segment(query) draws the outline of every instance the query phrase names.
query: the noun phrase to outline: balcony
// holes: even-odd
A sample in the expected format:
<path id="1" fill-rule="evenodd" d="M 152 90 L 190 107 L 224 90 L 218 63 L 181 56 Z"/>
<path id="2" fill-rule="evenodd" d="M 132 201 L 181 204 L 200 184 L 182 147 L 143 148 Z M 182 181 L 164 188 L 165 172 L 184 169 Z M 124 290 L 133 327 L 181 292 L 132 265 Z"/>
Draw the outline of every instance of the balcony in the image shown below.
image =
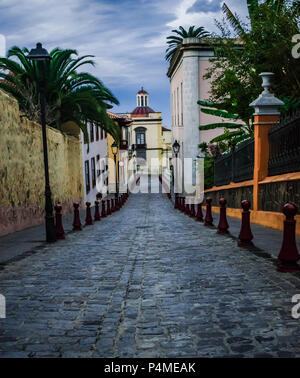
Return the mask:
<path id="1" fill-rule="evenodd" d="M 147 144 L 133 144 L 132 147 L 133 150 L 147 149 Z"/>
<path id="2" fill-rule="evenodd" d="M 120 150 L 128 150 L 128 141 L 126 140 L 121 140 L 120 145 Z"/>

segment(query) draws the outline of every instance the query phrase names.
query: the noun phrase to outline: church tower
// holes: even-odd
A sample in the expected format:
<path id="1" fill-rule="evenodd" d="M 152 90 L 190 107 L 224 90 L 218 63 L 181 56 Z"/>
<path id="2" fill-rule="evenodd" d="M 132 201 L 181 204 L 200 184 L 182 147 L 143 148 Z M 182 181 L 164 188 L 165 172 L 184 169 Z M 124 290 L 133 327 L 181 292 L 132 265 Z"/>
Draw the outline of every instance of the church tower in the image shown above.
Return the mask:
<path id="1" fill-rule="evenodd" d="M 141 171 L 158 173 L 162 152 L 162 123 L 161 112 L 157 112 L 149 107 L 149 93 L 142 87 L 136 95 L 136 108 L 128 115 L 133 121 L 130 128 L 130 138 L 133 149 L 137 159 L 139 159 L 138 165 L 140 166 Z"/>
<path id="2" fill-rule="evenodd" d="M 149 101 L 149 95 L 142 87 L 140 91 L 138 92 L 136 98 L 137 96 L 137 107 L 148 107 Z"/>

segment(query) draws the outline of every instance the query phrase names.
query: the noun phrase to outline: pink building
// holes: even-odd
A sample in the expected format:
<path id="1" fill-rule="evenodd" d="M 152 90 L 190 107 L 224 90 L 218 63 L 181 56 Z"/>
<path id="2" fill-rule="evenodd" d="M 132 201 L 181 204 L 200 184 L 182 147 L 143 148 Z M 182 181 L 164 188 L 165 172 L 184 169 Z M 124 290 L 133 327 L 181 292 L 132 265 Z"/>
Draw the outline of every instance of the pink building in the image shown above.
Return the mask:
<path id="1" fill-rule="evenodd" d="M 214 55 L 214 48 L 197 38 L 187 38 L 183 40 L 182 46 L 177 52 L 172 60 L 167 74 L 170 79 L 170 94 L 172 122 L 173 141 L 177 139 L 181 146 L 179 156 L 195 159 L 199 152 L 198 144 L 204 142 L 208 142 L 215 137 L 223 132 L 219 129 L 205 131 L 199 131 L 199 125 L 205 125 L 216 121 L 220 122 L 220 118 L 202 113 L 200 107 L 197 103 L 198 100 L 207 100 L 210 95 L 210 82 L 203 77 L 211 63 L 209 61 Z"/>

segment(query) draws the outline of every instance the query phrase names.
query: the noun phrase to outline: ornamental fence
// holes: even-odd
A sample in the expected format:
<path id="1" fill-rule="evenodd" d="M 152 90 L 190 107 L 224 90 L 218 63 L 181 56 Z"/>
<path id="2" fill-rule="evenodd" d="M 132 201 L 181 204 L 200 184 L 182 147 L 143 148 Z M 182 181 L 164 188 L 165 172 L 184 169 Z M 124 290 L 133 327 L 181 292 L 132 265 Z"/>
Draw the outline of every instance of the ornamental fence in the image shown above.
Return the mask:
<path id="1" fill-rule="evenodd" d="M 269 132 L 269 148 L 268 175 L 271 176 L 300 171 L 300 111 L 296 111 L 292 116 L 286 118 L 271 128 Z M 227 185 L 231 182 L 240 182 L 253 179 L 254 159 L 254 138 L 240 145 L 235 151 L 222 154 L 215 159 L 214 168 L 214 182 L 215 186 Z"/>
<path id="2" fill-rule="evenodd" d="M 279 175 L 281 174 L 300 171 L 300 110 L 290 117 L 286 118 L 280 123 L 272 127 L 269 133 L 269 141 L 270 149 L 268 167 L 268 172 L 269 176 Z"/>
<path id="3" fill-rule="evenodd" d="M 231 182 L 240 182 L 253 179 L 254 161 L 254 139 L 252 138 L 239 145 L 234 151 L 226 153 L 220 155 L 215 159 L 214 168 L 214 182 L 215 186 L 227 185 Z"/>

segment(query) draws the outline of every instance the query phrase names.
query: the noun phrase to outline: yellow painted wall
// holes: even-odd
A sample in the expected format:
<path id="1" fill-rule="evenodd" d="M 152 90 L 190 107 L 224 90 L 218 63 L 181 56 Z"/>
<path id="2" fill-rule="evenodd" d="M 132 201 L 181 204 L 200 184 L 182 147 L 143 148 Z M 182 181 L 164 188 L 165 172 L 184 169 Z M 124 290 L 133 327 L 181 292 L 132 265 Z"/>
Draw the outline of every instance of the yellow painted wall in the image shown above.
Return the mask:
<path id="1" fill-rule="evenodd" d="M 132 143 L 134 144 L 136 143 L 136 139 L 135 129 L 141 127 L 146 128 L 146 140 L 147 150 L 146 154 L 149 172 L 158 173 L 161 165 L 162 153 L 161 154 L 162 142 L 162 128 L 161 113 L 160 112 L 156 113 L 150 113 L 148 118 L 147 116 L 144 123 L 142 118 L 133 118 L 133 122 L 131 127 L 132 139 Z M 155 160 L 151 162 L 152 159 L 158 159 L 159 168 L 154 166 Z M 149 121 L 151 118 L 151 122 Z"/>
<path id="2" fill-rule="evenodd" d="M 44 216 L 44 192 L 45 188 L 42 137 L 41 125 L 20 117 L 17 101 L 0 91 L 0 236 L 12 232 L 42 223 Z M 79 137 L 64 134 L 48 126 L 47 131 L 49 162 L 50 184 L 54 203 L 60 201 L 63 205 L 63 214 L 73 211 L 73 201 L 81 201 L 83 197 L 83 187 L 81 146 Z"/>

